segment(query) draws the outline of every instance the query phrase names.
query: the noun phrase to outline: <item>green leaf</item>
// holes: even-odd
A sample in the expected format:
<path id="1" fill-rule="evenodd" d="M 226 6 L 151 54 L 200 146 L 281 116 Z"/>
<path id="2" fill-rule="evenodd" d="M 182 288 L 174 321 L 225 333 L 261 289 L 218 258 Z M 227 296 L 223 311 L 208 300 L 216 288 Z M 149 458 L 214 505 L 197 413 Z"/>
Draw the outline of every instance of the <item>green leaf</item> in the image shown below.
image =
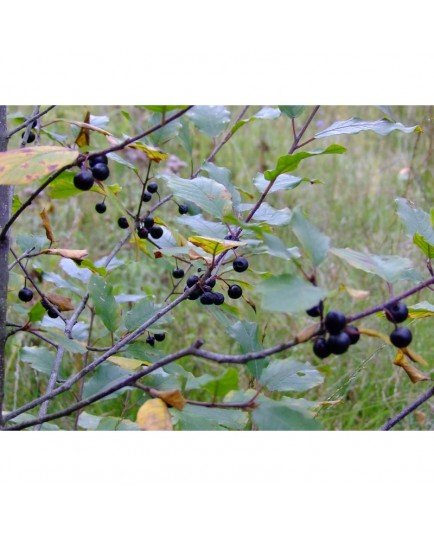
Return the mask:
<path id="1" fill-rule="evenodd" d="M 229 335 L 239 343 L 241 353 L 246 353 L 259 351 L 264 348 L 259 340 L 258 331 L 258 324 L 254 322 L 238 321 L 234 324 L 229 326 L 226 330 Z M 263 369 L 266 365 L 267 361 L 266 359 L 256 359 L 258 360 L 249 361 L 246 365 L 248 370 L 255 378 L 259 378 Z"/>
<path id="2" fill-rule="evenodd" d="M 81 296 L 83 292 L 77 287 L 68 281 L 64 279 L 56 273 L 52 272 L 44 272 L 44 281 L 52 283 L 58 288 L 65 288 Z M 90 278 L 90 273 L 89 276 Z"/>
<path id="3" fill-rule="evenodd" d="M 234 185 L 231 180 L 231 171 L 224 167 L 219 167 L 211 162 L 206 162 L 202 167 L 203 170 L 207 172 L 210 178 L 221 184 L 230 192 L 232 199 L 233 204 L 236 209 L 241 202 L 241 198 L 240 194 Z"/>
<path id="4" fill-rule="evenodd" d="M 348 120 L 335 122 L 329 127 L 318 133 L 314 137 L 316 139 L 345 134 L 356 134 L 365 131 L 372 131 L 382 136 L 386 136 L 396 130 L 406 133 L 421 132 L 421 128 L 418 126 L 406 127 L 400 123 L 395 122 L 385 118 L 374 121 L 366 121 L 356 117 L 354 117 Z"/>
<path id="5" fill-rule="evenodd" d="M 29 321 L 32 323 L 38 322 L 42 320 L 46 313 L 46 309 L 42 306 L 40 300 L 33 305 L 33 306 L 28 313 Z"/>
<path id="6" fill-rule="evenodd" d="M 398 256 L 378 256 L 373 254 L 358 252 L 348 248 L 343 249 L 331 248 L 330 252 L 342 259 L 352 266 L 363 271 L 377 275 L 389 283 L 393 283 L 398 280 L 407 278 L 407 272 L 412 271 L 412 263 L 409 259 Z"/>
<path id="7" fill-rule="evenodd" d="M 149 301 L 146 298 L 139 301 L 126 313 L 124 321 L 127 330 L 132 331 L 155 315 L 162 307 Z M 168 322 L 170 318 L 166 315 L 154 323 L 153 326 L 161 326 Z"/>
<path id="8" fill-rule="evenodd" d="M 302 280 L 291 274 L 284 274 L 277 276 L 269 277 L 263 281 L 257 286 L 257 290 L 262 294 L 262 304 L 265 310 L 289 313 L 296 313 L 310 308 L 326 297 L 327 293 L 324 289 L 317 287 Z"/>
<path id="9" fill-rule="evenodd" d="M 96 315 L 100 317 L 106 328 L 112 333 L 116 330 L 119 325 L 120 320 L 119 311 L 119 307 L 113 295 L 113 289 L 111 285 L 101 277 L 93 273 L 88 284 L 89 293 L 95 308 Z"/>
<path id="10" fill-rule="evenodd" d="M 269 233 L 264 232 L 263 235 L 264 242 L 266 245 L 267 251 L 269 255 L 273 256 L 287 260 L 293 260 L 301 257 L 300 253 L 297 247 L 288 248 L 281 239 L 276 236 Z"/>
<path id="11" fill-rule="evenodd" d="M 87 398 L 97 394 L 108 388 L 112 387 L 120 381 L 132 375 L 133 374 L 115 365 L 107 363 L 102 363 L 97 367 L 88 380 L 84 382 L 83 398 Z M 131 387 L 125 387 L 108 395 L 102 400 L 108 400 L 117 397 Z"/>
<path id="12" fill-rule="evenodd" d="M 55 343 L 59 345 L 64 347 L 66 351 L 72 354 L 78 353 L 79 354 L 83 354 L 87 351 L 85 346 L 79 342 L 73 339 L 70 339 L 61 333 L 52 331 L 53 332 L 47 332 L 47 337 Z"/>
<path id="13" fill-rule="evenodd" d="M 434 246 L 434 231 L 430 215 L 421 209 L 417 208 L 412 202 L 404 198 L 396 198 L 397 210 L 397 214 L 404 223 L 407 229 L 407 234 L 413 237 L 416 233 L 420 236 L 424 238 L 426 242 Z"/>
<path id="14" fill-rule="evenodd" d="M 260 384 L 264 385 L 269 391 L 286 391 L 303 392 L 319 385 L 323 383 L 324 379 L 317 369 L 312 366 L 308 363 L 304 363 L 291 359 L 283 359 L 281 360 L 273 360 L 264 370 L 259 380 Z"/>
<path id="15" fill-rule="evenodd" d="M 18 195 L 15 194 L 13 197 L 12 208 L 12 213 L 14 214 L 22 205 L 22 203 Z"/>
<path id="16" fill-rule="evenodd" d="M 230 120 L 230 112 L 223 106 L 195 106 L 185 114 L 190 118 L 194 125 L 201 131 L 211 137 L 216 137 L 223 131 Z"/>
<path id="17" fill-rule="evenodd" d="M 431 259 L 434 258 L 434 245 L 433 245 L 426 241 L 426 240 L 423 236 L 418 233 L 415 233 L 413 239 L 413 243 L 423 252 L 425 256 Z"/>
<path id="18" fill-rule="evenodd" d="M 258 119 L 266 119 L 270 120 L 278 118 L 280 115 L 279 109 L 270 107 L 263 107 L 255 114 L 249 118 L 240 120 L 232 127 L 231 131 L 232 135 L 240 128 L 246 124 L 257 120 Z"/>
<path id="19" fill-rule="evenodd" d="M 180 121 L 181 123 L 181 128 L 179 132 L 178 138 L 184 148 L 191 159 L 193 148 L 193 139 L 189 123 L 187 122 L 183 116 Z"/>
<path id="20" fill-rule="evenodd" d="M 262 221 L 274 226 L 286 225 L 290 222 L 291 218 L 291 211 L 286 207 L 282 209 L 276 209 L 264 201 L 259 208 L 255 213 L 252 219 L 256 221 Z M 241 212 L 245 211 L 250 210 L 254 207 L 254 204 L 242 204 L 238 207 Z"/>
<path id="21" fill-rule="evenodd" d="M 205 219 L 201 214 L 199 214 L 192 216 L 188 215 L 184 215 L 178 218 L 177 217 L 177 222 L 186 226 L 191 229 L 194 233 L 199 235 L 222 239 L 228 234 L 228 230 L 226 226 L 219 222 L 213 222 Z M 187 250 L 188 253 L 188 247 Z"/>
<path id="22" fill-rule="evenodd" d="M 107 416 L 109 417 L 102 417 L 95 431 L 138 431 L 140 430 L 137 424 L 127 419 L 122 419 L 115 417 Z"/>
<path id="23" fill-rule="evenodd" d="M 160 113 L 166 113 L 170 111 L 187 108 L 186 107 L 185 105 L 144 105 L 143 107 L 153 112 Z"/>
<path id="24" fill-rule="evenodd" d="M 252 413 L 252 422 L 259 430 L 272 431 L 288 430 L 295 431 L 297 430 L 304 431 L 316 430 L 321 429 L 319 423 L 305 413 L 294 409 L 290 405 L 286 404 L 284 399 L 279 401 L 272 400 L 262 396 L 257 399 L 257 406 Z"/>
<path id="25" fill-rule="evenodd" d="M 277 178 L 271 187 L 268 193 L 272 193 L 281 190 L 291 190 L 297 187 L 303 182 L 310 182 L 309 179 L 297 177 L 292 175 L 284 174 L 280 174 Z M 263 177 L 265 176 L 261 173 L 258 173 L 254 180 L 254 183 L 257 189 L 262 193 L 270 186 L 270 182 Z"/>
<path id="26" fill-rule="evenodd" d="M 204 211 L 218 218 L 222 218 L 225 213 L 230 212 L 232 205 L 230 192 L 221 184 L 209 178 L 201 177 L 191 180 L 184 179 L 174 176 L 165 177 L 168 183 L 169 188 L 173 191 L 174 195 L 181 197 L 184 200 L 193 202 Z"/>
<path id="27" fill-rule="evenodd" d="M 182 126 L 182 124 L 178 119 L 169 123 L 163 127 L 152 133 L 149 137 L 153 145 L 159 147 L 171 139 L 177 136 L 178 133 Z M 162 116 L 158 113 L 150 122 L 151 127 L 156 125 L 162 122 Z"/>
<path id="28" fill-rule="evenodd" d="M 63 199 L 78 195 L 84 194 L 85 192 L 76 188 L 74 185 L 73 180 L 75 172 L 65 171 L 57 178 L 52 182 L 48 188 L 48 195 L 53 199 Z M 111 184 L 109 185 L 103 185 L 104 191 L 108 190 L 110 193 L 115 194 L 123 189 L 117 184 Z M 92 192 L 103 193 L 100 186 L 95 183 L 89 191 Z"/>
<path id="29" fill-rule="evenodd" d="M 24 252 L 32 250 L 32 253 L 39 253 L 43 249 L 48 248 L 49 242 L 46 236 L 40 235 L 42 236 L 20 234 L 15 237 L 16 242 L 21 251 Z"/>
<path id="30" fill-rule="evenodd" d="M 238 389 L 238 385 L 239 379 L 237 370 L 233 368 L 229 368 L 217 377 L 209 374 L 204 374 L 201 376 L 196 377 L 192 376 L 188 378 L 185 388 L 186 391 L 195 390 L 205 390 L 209 392 L 213 399 L 222 399 L 229 391 Z"/>
<path id="31" fill-rule="evenodd" d="M 342 154 L 346 152 L 346 147 L 334 144 L 324 149 L 320 149 L 308 152 L 303 151 L 290 155 L 286 155 L 279 158 L 275 169 L 266 171 L 264 174 L 265 180 L 273 180 L 283 173 L 294 171 L 302 160 L 312 157 L 327 154 Z"/>
<path id="32" fill-rule="evenodd" d="M 280 111 L 286 115 L 291 118 L 295 118 L 299 116 L 303 111 L 306 107 L 302 105 L 279 105 L 279 107 Z"/>
<path id="33" fill-rule="evenodd" d="M 27 147 L 20 149 L 11 150 L 0 154 L 0 184 L 9 185 L 29 184 L 36 180 L 42 179 L 52 174 L 64 166 L 73 163 L 80 153 L 75 151 L 56 146 L 37 146 L 35 147 Z"/>
<path id="34" fill-rule="evenodd" d="M 56 355 L 54 352 L 43 347 L 31 346 L 21 347 L 19 351 L 20 360 L 25 363 L 29 364 L 31 368 L 43 374 L 50 375 L 53 368 Z M 60 380 L 64 380 L 66 376 L 62 370 L 58 376 Z"/>
<path id="35" fill-rule="evenodd" d="M 134 171 L 138 171 L 138 167 L 120 156 L 117 152 L 112 152 L 107 154 L 108 159 L 109 159 L 118 163 L 123 166 L 133 170 Z"/>
<path id="36" fill-rule="evenodd" d="M 312 261 L 314 267 L 319 266 L 326 257 L 330 246 L 330 238 L 320 232 L 318 228 L 307 219 L 300 208 L 296 208 L 293 212 L 291 222 L 292 227 L 295 234 L 309 257 Z"/>
<path id="37" fill-rule="evenodd" d="M 247 412 L 237 409 L 228 409 L 212 408 L 190 405 L 186 405 L 182 411 L 171 409 L 170 412 L 173 416 L 177 429 L 182 430 L 210 431 L 215 430 L 241 430 L 246 427 L 248 420 Z"/>
<path id="38" fill-rule="evenodd" d="M 25 412 L 10 419 L 11 422 L 15 424 L 21 424 L 31 420 L 35 419 L 35 415 Z M 57 431 L 61 429 L 58 426 L 48 422 L 42 424 L 41 431 Z M 28 428 L 28 430 L 33 430 L 36 428 L 34 427 L 30 427 L 32 428 Z"/>

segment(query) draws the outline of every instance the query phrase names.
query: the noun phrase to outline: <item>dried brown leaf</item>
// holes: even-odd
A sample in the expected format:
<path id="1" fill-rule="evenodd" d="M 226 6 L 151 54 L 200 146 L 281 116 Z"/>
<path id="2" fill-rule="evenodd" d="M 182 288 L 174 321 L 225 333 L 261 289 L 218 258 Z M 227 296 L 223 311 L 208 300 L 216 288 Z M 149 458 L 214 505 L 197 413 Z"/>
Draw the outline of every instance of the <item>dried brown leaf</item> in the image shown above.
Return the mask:
<path id="1" fill-rule="evenodd" d="M 160 398 L 168 405 L 174 407 L 179 410 L 183 409 L 186 403 L 185 399 L 179 390 L 176 389 L 163 391 L 159 391 L 155 389 L 150 389 L 151 396 Z"/>
<path id="2" fill-rule="evenodd" d="M 47 239 L 51 242 L 50 243 L 54 242 L 55 240 L 50 221 L 49 220 L 48 214 L 45 208 L 40 212 L 40 214 L 43 226 L 45 230 Z"/>
<path id="3" fill-rule="evenodd" d="M 78 135 L 75 141 L 76 145 L 81 148 L 82 147 L 91 145 L 90 144 L 90 135 L 89 128 L 83 125 L 80 130 Z M 90 120 L 90 112 L 88 111 L 85 116 L 84 121 L 85 125 L 89 124 Z"/>
<path id="4" fill-rule="evenodd" d="M 417 383 L 421 381 L 426 381 L 430 378 L 420 371 L 408 361 L 406 357 L 402 351 L 398 351 L 398 352 L 394 361 L 394 365 L 401 367 L 407 374 L 412 382 L 413 383 Z"/>
<path id="5" fill-rule="evenodd" d="M 305 327 L 296 335 L 295 340 L 299 343 L 303 343 L 307 341 L 312 338 L 312 337 L 318 330 L 321 324 L 317 323 L 316 324 L 312 324 Z"/>
<path id="6" fill-rule="evenodd" d="M 42 251 L 42 253 L 52 255 L 56 255 L 71 259 L 75 261 L 82 261 L 88 254 L 88 250 L 77 250 L 61 249 L 57 249 L 49 248 Z"/>
<path id="7" fill-rule="evenodd" d="M 69 311 L 74 310 L 74 307 L 70 299 L 70 298 L 60 295 L 53 293 L 51 294 L 47 294 L 47 297 L 50 302 L 54 305 L 61 311 Z"/>

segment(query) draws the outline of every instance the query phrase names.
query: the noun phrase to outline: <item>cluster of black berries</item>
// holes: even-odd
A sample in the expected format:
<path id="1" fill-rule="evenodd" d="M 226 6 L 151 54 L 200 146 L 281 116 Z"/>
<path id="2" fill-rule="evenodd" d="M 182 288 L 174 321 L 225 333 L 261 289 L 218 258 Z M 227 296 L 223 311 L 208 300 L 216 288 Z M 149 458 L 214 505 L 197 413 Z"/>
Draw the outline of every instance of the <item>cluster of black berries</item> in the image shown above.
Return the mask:
<path id="1" fill-rule="evenodd" d="M 105 181 L 109 176 L 110 172 L 108 166 L 108 160 L 106 155 L 90 157 L 88 160 L 90 168 L 83 167 L 74 177 L 74 186 L 78 189 L 85 191 L 90 190 L 94 184 L 95 179 L 101 181 Z M 94 208 L 100 213 L 105 212 L 105 208 L 101 208 L 105 203 L 100 203 Z"/>
<path id="2" fill-rule="evenodd" d="M 331 354 L 338 355 L 345 353 L 348 350 L 349 346 L 357 343 L 360 337 L 360 331 L 354 326 L 346 325 L 346 317 L 340 310 L 332 310 L 325 316 L 324 323 L 324 327 L 328 333 L 328 337 L 319 337 L 314 341 L 313 350 L 315 355 L 323 360 Z M 312 315 L 312 309 L 309 310 L 311 316 L 320 316 L 322 309 L 322 303 L 318 306 L 320 311 L 319 315 Z"/>
<path id="3" fill-rule="evenodd" d="M 158 190 L 158 184 L 155 182 L 150 182 L 147 186 L 146 190 L 143 194 L 142 197 L 142 201 L 145 202 L 149 202 L 152 198 L 152 194 L 156 193 Z"/>
<path id="4" fill-rule="evenodd" d="M 187 278 L 185 290 L 191 288 L 198 283 L 199 283 L 193 292 L 189 295 L 188 300 L 195 300 L 200 299 L 200 302 L 204 305 L 221 305 L 224 303 L 225 299 L 223 294 L 219 292 L 214 292 L 211 290 L 215 287 L 216 281 L 212 280 L 207 284 L 201 285 L 199 276 L 193 275 Z"/>
<path id="5" fill-rule="evenodd" d="M 165 333 L 156 333 L 152 335 L 150 333 L 146 339 L 146 343 L 147 343 L 152 346 L 156 345 L 155 344 L 155 341 L 160 342 L 164 341 L 165 337 Z"/>
<path id="6" fill-rule="evenodd" d="M 162 237 L 163 233 L 163 228 L 155 224 L 155 220 L 152 216 L 148 215 L 143 219 L 138 221 L 137 230 L 137 235 L 142 239 L 147 239 L 149 235 L 154 239 L 158 239 Z M 123 228 L 129 227 L 126 218 L 120 218 L 118 221 L 119 226 Z M 123 221 L 124 219 L 126 222 L 126 227 L 124 227 L 125 223 Z M 122 225 L 120 224 L 122 219 Z"/>
<path id="7" fill-rule="evenodd" d="M 59 315 L 53 307 L 44 299 L 42 299 L 41 302 L 41 304 L 47 311 L 48 316 L 53 319 L 58 317 Z"/>
<path id="8" fill-rule="evenodd" d="M 385 308 L 385 314 L 387 319 L 391 322 L 395 324 L 395 328 L 390 335 L 390 340 L 393 345 L 398 348 L 405 348 L 412 342 L 412 334 L 409 328 L 403 327 L 397 327 L 397 324 L 405 321 L 408 316 L 408 309 L 404 302 L 397 302 L 392 305 Z"/>

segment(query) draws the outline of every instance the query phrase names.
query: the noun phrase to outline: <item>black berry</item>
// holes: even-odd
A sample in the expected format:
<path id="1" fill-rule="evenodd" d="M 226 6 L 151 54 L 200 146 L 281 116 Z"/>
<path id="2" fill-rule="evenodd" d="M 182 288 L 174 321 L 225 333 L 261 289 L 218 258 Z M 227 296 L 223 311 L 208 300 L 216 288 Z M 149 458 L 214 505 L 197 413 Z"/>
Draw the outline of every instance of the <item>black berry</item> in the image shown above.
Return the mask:
<path id="1" fill-rule="evenodd" d="M 412 333 L 408 328 L 404 327 L 400 327 L 395 329 L 390 335 L 390 340 L 393 345 L 399 348 L 405 348 L 411 343 L 412 339 Z"/>
<path id="2" fill-rule="evenodd" d="M 118 226 L 123 229 L 127 229 L 129 225 L 128 226 L 128 222 L 127 218 L 123 217 L 120 217 L 118 220 Z"/>
<path id="3" fill-rule="evenodd" d="M 249 264 L 247 260 L 243 257 L 237 257 L 233 262 L 233 269 L 237 272 L 243 272 L 248 269 Z"/>
<path id="4" fill-rule="evenodd" d="M 315 340 L 313 347 L 314 354 L 321 359 L 323 359 L 327 357 L 331 354 L 328 343 L 324 338 L 320 337 Z"/>
<path id="5" fill-rule="evenodd" d="M 148 237 L 148 233 L 149 234 L 147 229 L 143 227 L 140 227 L 137 231 L 137 235 L 138 235 L 140 239 L 145 239 Z"/>
<path id="6" fill-rule="evenodd" d="M 149 202 L 152 198 L 152 194 L 151 194 L 148 192 L 144 192 L 142 196 L 143 203 L 144 202 Z"/>
<path id="7" fill-rule="evenodd" d="M 172 275 L 175 279 L 179 279 L 183 278 L 185 274 L 184 275 L 184 270 L 180 268 L 177 268 L 172 271 Z"/>
<path id="8" fill-rule="evenodd" d="M 106 155 L 98 155 L 100 156 L 95 156 L 91 157 L 88 159 L 90 167 L 92 168 L 97 164 L 101 163 L 107 165 L 108 163 L 108 159 Z"/>
<path id="9" fill-rule="evenodd" d="M 103 181 L 107 179 L 110 173 L 109 169 L 107 165 L 102 163 L 97 163 L 91 168 L 94 178 L 100 181 Z"/>
<path id="10" fill-rule="evenodd" d="M 147 185 L 147 191 L 152 194 L 157 192 L 158 188 L 158 184 L 154 182 L 152 182 Z"/>
<path id="11" fill-rule="evenodd" d="M 390 306 L 385 309 L 386 318 L 390 321 L 396 323 L 400 323 L 406 320 L 408 316 L 408 308 L 404 302 L 398 302 Z"/>
<path id="12" fill-rule="evenodd" d="M 207 283 L 210 288 L 214 288 L 215 287 L 216 281 L 214 278 L 213 280 L 211 280 Z"/>
<path id="13" fill-rule="evenodd" d="M 196 275 L 191 275 L 193 276 L 189 276 L 186 282 L 186 286 L 189 288 L 193 287 L 199 280 L 199 277 Z"/>
<path id="14" fill-rule="evenodd" d="M 154 226 L 154 219 L 151 217 L 149 216 L 144 219 L 144 223 L 145 227 L 149 230 L 150 229 Z"/>
<path id="15" fill-rule="evenodd" d="M 159 342 L 162 342 L 165 338 L 165 333 L 155 333 L 154 336 L 155 340 Z"/>
<path id="16" fill-rule="evenodd" d="M 47 313 L 50 318 L 54 318 L 53 319 L 58 317 L 60 315 L 53 309 L 48 309 Z"/>
<path id="17" fill-rule="evenodd" d="M 358 328 L 354 326 L 348 325 L 350 326 L 346 326 L 344 331 L 349 335 L 350 339 L 350 344 L 353 345 L 357 343 L 360 338 L 360 332 Z"/>
<path id="18" fill-rule="evenodd" d="M 189 300 L 196 300 L 203 294 L 202 290 L 198 288 L 199 289 L 195 289 L 188 297 Z"/>
<path id="19" fill-rule="evenodd" d="M 107 208 L 104 202 L 100 202 L 102 203 L 97 203 L 95 206 L 95 210 L 99 213 L 101 214 L 105 212 Z"/>
<path id="20" fill-rule="evenodd" d="M 28 302 L 32 300 L 33 296 L 33 292 L 30 288 L 24 287 L 19 291 L 18 296 L 19 299 L 24 302 Z"/>
<path id="21" fill-rule="evenodd" d="M 32 131 L 30 131 L 28 136 L 26 144 L 27 143 L 33 143 L 35 141 L 36 137 L 35 133 Z M 23 133 L 22 136 L 23 139 L 25 133 Z"/>
<path id="22" fill-rule="evenodd" d="M 346 320 L 345 315 L 341 311 L 337 310 L 332 310 L 325 316 L 325 326 L 328 332 L 333 335 L 337 334 L 342 331 L 346 324 Z"/>
<path id="23" fill-rule="evenodd" d="M 205 292 L 201 295 L 200 300 L 200 302 L 205 305 L 209 305 L 214 304 L 214 293 L 210 292 Z"/>
<path id="24" fill-rule="evenodd" d="M 91 171 L 87 169 L 83 169 L 74 176 L 74 186 L 78 189 L 85 191 L 90 190 L 94 183 L 94 178 Z"/>
<path id="25" fill-rule="evenodd" d="M 41 303 L 42 306 L 47 310 L 49 310 L 51 306 L 48 303 L 45 299 L 46 298 L 42 298 L 40 303 Z"/>
<path id="26" fill-rule="evenodd" d="M 179 204 L 178 210 L 179 214 L 183 215 L 188 213 L 189 212 L 189 208 L 188 205 L 182 204 L 180 206 Z"/>
<path id="27" fill-rule="evenodd" d="M 163 230 L 162 227 L 154 226 L 149 231 L 152 237 L 152 238 L 157 239 L 161 238 L 163 234 Z"/>
<path id="28" fill-rule="evenodd" d="M 217 305 L 221 305 L 223 304 L 225 299 L 223 294 L 218 292 L 214 293 L 213 292 L 214 298 L 214 304 Z"/>
<path id="29" fill-rule="evenodd" d="M 233 285 L 231 285 L 228 290 L 228 296 L 233 299 L 237 299 L 241 297 L 242 295 L 242 289 L 239 285 L 235 284 Z"/>
<path id="30" fill-rule="evenodd" d="M 155 337 L 150 335 L 146 338 L 146 343 L 151 344 L 149 345 L 154 346 L 155 342 Z"/>
<path id="31" fill-rule="evenodd" d="M 350 336 L 344 331 L 337 334 L 330 335 L 328 339 L 328 346 L 332 354 L 339 355 L 345 353 L 348 349 L 350 345 L 351 341 Z"/>
<path id="32" fill-rule="evenodd" d="M 306 314 L 312 317 L 317 317 L 321 316 L 323 309 L 323 303 L 321 300 L 321 302 L 313 307 L 307 310 L 306 309 Z"/>

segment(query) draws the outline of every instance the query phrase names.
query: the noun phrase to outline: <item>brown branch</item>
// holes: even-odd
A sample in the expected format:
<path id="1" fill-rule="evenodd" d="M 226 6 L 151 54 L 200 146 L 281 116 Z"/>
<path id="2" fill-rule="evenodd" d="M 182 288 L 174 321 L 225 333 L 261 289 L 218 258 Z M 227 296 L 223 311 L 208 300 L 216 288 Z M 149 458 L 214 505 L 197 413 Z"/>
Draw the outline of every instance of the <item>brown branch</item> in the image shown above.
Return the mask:
<path id="1" fill-rule="evenodd" d="M 30 117 L 20 125 L 7 133 L 7 138 L 9 139 L 15 134 L 21 130 L 25 128 L 30 124 L 33 124 L 33 122 L 41 117 L 46 114 L 54 108 L 57 106 L 55 105 L 51 105 L 44 110 Z"/>
<path id="2" fill-rule="evenodd" d="M 422 404 L 434 396 L 434 386 L 429 389 L 420 397 L 414 402 L 407 407 L 401 412 L 393 418 L 388 419 L 386 423 L 379 429 L 382 431 L 386 431 L 392 428 L 407 416 L 418 408 Z"/>

